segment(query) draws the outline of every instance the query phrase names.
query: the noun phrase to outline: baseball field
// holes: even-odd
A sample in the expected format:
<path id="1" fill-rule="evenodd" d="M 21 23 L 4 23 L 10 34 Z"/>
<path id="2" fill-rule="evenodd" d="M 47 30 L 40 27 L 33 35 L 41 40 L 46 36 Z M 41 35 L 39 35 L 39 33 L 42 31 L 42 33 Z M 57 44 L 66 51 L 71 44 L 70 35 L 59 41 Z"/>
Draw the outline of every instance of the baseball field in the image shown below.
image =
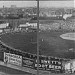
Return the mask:
<path id="1" fill-rule="evenodd" d="M 75 53 L 74 49 L 75 51 L 75 47 L 74 44 L 75 46 L 75 41 L 73 40 L 69 40 L 63 39 L 59 36 L 66 33 L 69 33 L 69 31 L 63 31 L 65 32 L 61 31 L 44 31 L 46 32 L 42 31 L 40 32 L 39 33 L 39 46 L 40 54 L 42 55 L 51 56 L 63 58 L 71 58 L 71 59 L 75 58 Z M 1 41 L 7 45 L 14 48 L 15 49 L 17 49 L 27 52 L 34 54 L 36 54 L 37 48 L 37 42 L 36 44 L 37 40 L 37 33 L 35 32 L 16 32 L 14 33 L 8 33 L 1 35 Z"/>

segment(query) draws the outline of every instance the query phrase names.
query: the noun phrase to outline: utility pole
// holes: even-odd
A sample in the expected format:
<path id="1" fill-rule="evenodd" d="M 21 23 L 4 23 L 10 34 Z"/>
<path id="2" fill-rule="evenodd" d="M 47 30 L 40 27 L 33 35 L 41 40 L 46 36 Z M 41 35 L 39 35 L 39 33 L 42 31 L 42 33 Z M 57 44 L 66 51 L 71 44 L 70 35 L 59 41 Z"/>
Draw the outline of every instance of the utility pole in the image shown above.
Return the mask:
<path id="1" fill-rule="evenodd" d="M 39 75 L 39 0 L 35 0 L 37 1 L 37 75 Z"/>

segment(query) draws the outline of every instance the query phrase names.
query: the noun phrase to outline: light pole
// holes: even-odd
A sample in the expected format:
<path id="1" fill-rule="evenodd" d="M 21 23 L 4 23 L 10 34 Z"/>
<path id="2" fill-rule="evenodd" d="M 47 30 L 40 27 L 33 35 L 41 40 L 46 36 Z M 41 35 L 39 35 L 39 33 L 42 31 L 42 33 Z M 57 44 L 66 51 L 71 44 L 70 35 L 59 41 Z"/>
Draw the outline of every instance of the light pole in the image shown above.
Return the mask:
<path id="1" fill-rule="evenodd" d="M 39 75 L 39 0 L 37 0 L 37 75 Z"/>

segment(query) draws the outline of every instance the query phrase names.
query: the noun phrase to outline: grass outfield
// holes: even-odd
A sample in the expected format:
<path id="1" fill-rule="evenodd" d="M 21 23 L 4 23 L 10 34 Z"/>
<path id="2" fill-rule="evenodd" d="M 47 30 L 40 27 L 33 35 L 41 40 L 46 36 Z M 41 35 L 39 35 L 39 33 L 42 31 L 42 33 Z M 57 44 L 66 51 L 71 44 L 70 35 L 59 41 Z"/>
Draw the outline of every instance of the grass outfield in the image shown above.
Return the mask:
<path id="1" fill-rule="evenodd" d="M 39 35 L 40 39 L 40 44 L 39 42 L 40 46 L 39 49 L 40 47 L 40 54 L 48 56 L 54 56 L 62 58 L 72 58 L 70 59 L 75 58 L 75 41 L 69 40 L 65 40 L 61 38 L 60 37 L 61 34 L 67 33 L 68 32 L 56 31 L 52 31 L 48 32 L 40 32 L 40 37 Z M 31 53 L 36 54 L 37 49 L 37 45 L 36 41 L 37 39 L 37 35 L 36 34 L 38 33 L 34 32 L 19 32 L 15 33 L 8 33 L 1 36 L 1 41 L 10 46 L 16 49 L 19 49 L 23 51 Z M 68 50 L 72 48 L 72 49 L 74 50 L 70 51 Z"/>
<path id="2" fill-rule="evenodd" d="M 69 40 L 65 40 L 61 38 L 60 39 L 60 35 L 67 33 L 68 31 L 63 32 L 61 31 L 52 31 L 48 32 L 41 32 L 40 35 L 41 40 L 42 39 L 40 43 L 41 43 L 40 46 L 40 50 L 41 54 L 43 54 L 44 56 L 44 54 L 48 56 L 55 56 L 63 58 L 75 58 L 75 54 L 74 56 L 75 52 L 75 41 Z M 69 51 L 69 49 L 71 49 L 72 47 L 73 51 Z"/>
<path id="3" fill-rule="evenodd" d="M 34 32 L 17 32 L 15 33 L 8 33 L 1 36 L 1 41 L 8 45 L 9 46 L 13 47 L 13 48 L 22 50 L 23 51 L 35 54 L 37 49 L 37 45 L 36 40 L 37 40 L 37 36 L 36 32 L 32 33 Z"/>

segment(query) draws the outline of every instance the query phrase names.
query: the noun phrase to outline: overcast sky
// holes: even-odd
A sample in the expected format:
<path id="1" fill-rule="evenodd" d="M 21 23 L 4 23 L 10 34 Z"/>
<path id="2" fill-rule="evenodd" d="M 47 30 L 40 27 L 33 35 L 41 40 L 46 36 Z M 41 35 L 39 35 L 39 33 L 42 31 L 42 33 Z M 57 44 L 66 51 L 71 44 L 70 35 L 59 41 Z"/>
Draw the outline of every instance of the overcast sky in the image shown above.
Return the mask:
<path id="1" fill-rule="evenodd" d="M 40 1 L 40 7 L 74 7 L 74 1 L 72 0 L 68 1 Z"/>
<path id="2" fill-rule="evenodd" d="M 10 7 L 12 5 L 16 5 L 18 7 L 32 7 L 37 6 L 37 2 L 35 1 L 0 1 L 0 7 L 3 7 L 3 5 L 6 7 Z"/>
<path id="3" fill-rule="evenodd" d="M 72 0 L 68 1 L 40 1 L 40 7 L 75 7 L 74 4 L 75 2 Z M 10 7 L 12 5 L 16 5 L 18 7 L 32 7 L 37 6 L 37 2 L 35 1 L 0 1 L 0 7 L 3 7 L 3 5 L 6 7 Z"/>

